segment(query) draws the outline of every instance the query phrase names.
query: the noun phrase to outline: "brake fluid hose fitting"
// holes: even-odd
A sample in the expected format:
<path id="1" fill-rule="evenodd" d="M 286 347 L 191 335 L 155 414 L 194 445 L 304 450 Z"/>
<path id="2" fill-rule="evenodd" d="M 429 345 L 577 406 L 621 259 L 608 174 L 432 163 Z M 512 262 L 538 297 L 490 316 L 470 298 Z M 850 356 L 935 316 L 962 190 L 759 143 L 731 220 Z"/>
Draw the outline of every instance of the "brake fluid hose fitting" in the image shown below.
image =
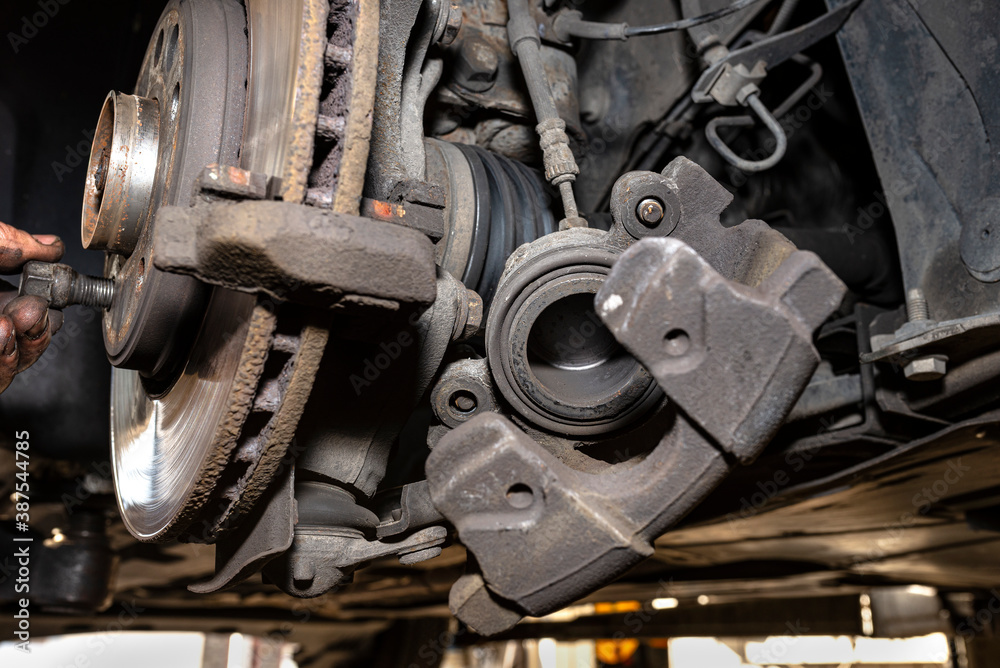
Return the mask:
<path id="1" fill-rule="evenodd" d="M 507 29 L 512 52 L 519 61 L 538 122 L 536 129 L 540 137 L 545 176 L 548 181 L 559 189 L 565 216 L 559 223 L 560 229 L 587 226 L 587 222 L 579 215 L 573 187 L 579 168 L 570 148 L 565 123 L 558 114 L 540 55 L 541 42 L 526 0 L 512 0 L 508 4 L 509 18 Z"/>

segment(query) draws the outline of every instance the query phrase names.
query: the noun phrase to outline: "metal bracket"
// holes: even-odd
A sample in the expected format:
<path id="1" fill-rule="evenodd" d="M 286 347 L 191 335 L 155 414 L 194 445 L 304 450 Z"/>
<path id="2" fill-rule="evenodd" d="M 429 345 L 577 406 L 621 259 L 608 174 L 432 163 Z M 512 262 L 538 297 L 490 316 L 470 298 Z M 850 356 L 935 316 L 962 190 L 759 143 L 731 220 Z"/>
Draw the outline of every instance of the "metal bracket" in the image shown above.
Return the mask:
<path id="1" fill-rule="evenodd" d="M 292 547 L 265 566 L 264 574 L 284 591 L 305 598 L 318 596 L 352 580 L 354 570 L 363 564 L 379 558 L 397 556 L 404 565 L 438 556 L 449 532 L 444 526 L 430 526 L 394 542 L 387 540 L 367 540 L 358 533 L 336 528 L 312 527 L 301 530 L 297 528 Z"/>
<path id="2" fill-rule="evenodd" d="M 725 81 L 722 73 L 743 71 L 750 73 L 760 64 L 766 69 L 772 69 L 822 39 L 837 31 L 861 0 L 853 0 L 810 22 L 792 30 L 762 39 L 742 48 L 733 51 L 706 69 L 694 86 L 691 95 L 693 101 L 697 103 L 707 103 L 715 101 L 728 106 L 735 106 L 738 102 L 735 95 L 720 95 L 721 99 L 713 94 L 715 86 L 721 81 Z"/>
<path id="3" fill-rule="evenodd" d="M 398 225 L 286 202 L 258 201 L 202 203 L 192 207 L 162 207 L 158 212 L 153 241 L 153 261 L 159 270 L 194 276 L 203 282 L 241 291 L 267 294 L 275 298 L 320 307 L 336 306 L 347 299 L 385 305 L 433 303 L 436 295 L 435 257 L 433 244 L 423 233 Z"/>
<path id="4" fill-rule="evenodd" d="M 400 488 L 398 497 L 387 512 L 388 518 L 384 519 L 376 528 L 376 535 L 380 539 L 396 536 L 420 528 L 435 524 L 439 524 L 444 520 L 432 504 L 426 480 L 404 485 Z"/>
<path id="5" fill-rule="evenodd" d="M 425 463 L 432 500 L 440 512 L 456 527 L 461 541 L 473 553 L 482 572 L 481 584 L 465 578 L 462 591 L 452 593 L 452 611 L 474 629 L 494 634 L 515 623 L 519 614 L 545 615 L 615 579 L 654 551 L 651 542 L 698 504 L 738 461 L 752 461 L 782 423 L 819 361 L 811 340 L 813 330 L 838 306 L 845 287 L 812 253 L 794 252 L 755 288 L 724 278 L 688 245 L 673 238 L 646 238 L 623 253 L 595 298 L 598 314 L 621 344 L 648 369 L 672 402 L 672 426 L 644 461 L 615 465 L 598 474 L 572 469 L 500 414 L 479 415 L 442 438 Z"/>

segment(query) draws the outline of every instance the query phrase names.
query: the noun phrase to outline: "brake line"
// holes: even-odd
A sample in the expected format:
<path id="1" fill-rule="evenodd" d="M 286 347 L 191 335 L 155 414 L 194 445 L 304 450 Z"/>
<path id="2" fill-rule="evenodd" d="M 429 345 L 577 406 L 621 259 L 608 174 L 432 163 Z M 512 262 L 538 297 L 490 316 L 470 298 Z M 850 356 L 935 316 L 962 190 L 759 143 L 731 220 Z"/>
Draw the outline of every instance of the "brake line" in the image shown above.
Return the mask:
<path id="1" fill-rule="evenodd" d="M 736 0 L 732 4 L 724 8 L 698 16 L 666 23 L 641 26 L 629 26 L 625 23 L 606 23 L 581 20 L 579 12 L 566 12 L 558 15 L 553 23 L 553 29 L 557 37 L 566 42 L 571 36 L 586 39 L 619 39 L 624 40 L 630 37 L 659 34 L 683 30 L 715 21 L 742 10 L 763 0 Z"/>

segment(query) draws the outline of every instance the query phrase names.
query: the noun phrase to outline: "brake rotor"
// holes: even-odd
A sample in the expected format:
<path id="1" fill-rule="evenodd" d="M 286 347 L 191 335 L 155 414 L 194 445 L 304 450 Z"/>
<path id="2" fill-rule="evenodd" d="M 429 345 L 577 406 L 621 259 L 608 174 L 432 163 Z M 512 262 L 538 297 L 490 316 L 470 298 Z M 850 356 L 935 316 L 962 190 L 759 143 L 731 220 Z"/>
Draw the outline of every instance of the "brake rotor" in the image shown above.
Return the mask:
<path id="1" fill-rule="evenodd" d="M 296 311 L 266 299 L 218 288 L 210 289 L 188 278 L 164 273 L 153 267 L 150 239 L 159 206 L 188 203 L 197 177 L 209 163 L 231 164 L 280 179 L 280 196 L 286 201 L 303 202 L 311 185 L 314 200 L 346 213 L 357 213 L 366 161 L 377 59 L 378 1 L 248 0 L 245 8 L 233 0 L 173 0 L 162 13 L 145 57 L 133 99 L 129 96 L 108 96 L 117 115 L 106 133 L 96 133 L 85 197 L 84 244 L 95 238 L 109 251 L 105 274 L 116 278 L 117 298 L 104 320 L 106 347 L 113 364 L 111 407 L 112 457 L 118 504 L 126 527 L 141 541 L 163 541 L 183 534 L 189 541 L 212 542 L 232 527 L 266 489 L 280 467 L 309 393 L 328 335 L 322 314 Z M 322 134 L 338 148 L 314 147 L 320 105 L 324 114 L 339 113 L 344 120 L 340 135 Z M 150 143 L 150 133 L 132 126 L 150 125 L 154 105 L 158 116 L 156 150 L 140 151 L 120 138 L 140 136 Z M 332 158 L 338 160 L 335 182 L 315 177 Z M 113 226 L 133 225 L 125 232 L 100 228 L 107 218 Z M 102 217 L 102 206 L 125 215 Z M 124 196 L 114 189 L 125 173 Z M 325 57 L 332 42 L 339 58 Z"/>

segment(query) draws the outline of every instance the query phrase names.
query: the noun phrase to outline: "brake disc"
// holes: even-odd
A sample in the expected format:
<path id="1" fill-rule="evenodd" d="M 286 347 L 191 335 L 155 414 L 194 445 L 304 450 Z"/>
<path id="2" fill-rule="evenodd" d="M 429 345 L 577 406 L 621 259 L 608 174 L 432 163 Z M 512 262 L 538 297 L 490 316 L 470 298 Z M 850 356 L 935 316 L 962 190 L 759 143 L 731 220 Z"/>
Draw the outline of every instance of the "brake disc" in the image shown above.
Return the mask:
<path id="1" fill-rule="evenodd" d="M 219 288 L 209 289 L 187 278 L 159 272 L 152 263 L 151 232 L 161 205 L 188 203 L 198 175 L 209 163 L 231 164 L 276 178 L 283 201 L 304 202 L 308 188 L 323 191 L 316 200 L 344 213 L 357 213 L 366 160 L 377 57 L 378 1 L 247 0 L 246 9 L 234 0 L 173 0 L 164 11 L 146 53 L 135 92 L 140 102 L 155 103 L 159 114 L 158 151 L 149 204 L 133 250 L 109 253 L 105 273 L 118 283 L 116 300 L 105 319 L 105 345 L 113 362 L 111 408 L 112 456 L 118 506 L 128 530 L 142 541 L 163 541 L 183 534 L 188 540 L 211 542 L 231 528 L 265 490 L 282 463 L 310 390 L 328 336 L 321 314 L 289 311 L 267 299 Z M 102 144 L 96 138 L 85 200 L 111 206 L 100 171 Z M 327 122 L 322 136 L 337 147 L 313 146 L 321 105 L 323 114 L 340 114 L 339 132 L 332 137 Z M 333 159 L 337 180 L 319 178 L 320 166 L 327 174 Z"/>

